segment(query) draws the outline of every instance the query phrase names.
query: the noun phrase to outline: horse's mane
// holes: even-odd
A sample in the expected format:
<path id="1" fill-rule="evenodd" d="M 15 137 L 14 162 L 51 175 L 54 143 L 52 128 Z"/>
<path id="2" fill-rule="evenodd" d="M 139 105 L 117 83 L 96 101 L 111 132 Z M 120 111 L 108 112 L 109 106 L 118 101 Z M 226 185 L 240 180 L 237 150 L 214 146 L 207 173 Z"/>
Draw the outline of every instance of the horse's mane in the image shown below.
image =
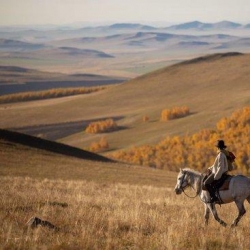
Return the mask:
<path id="1" fill-rule="evenodd" d="M 200 177 L 201 173 L 195 170 L 188 168 L 184 168 L 183 170 L 184 172 L 193 173 L 191 174 L 199 175 Z"/>
<path id="2" fill-rule="evenodd" d="M 187 177 L 191 183 L 196 185 L 198 184 L 196 180 L 201 180 L 202 174 L 199 172 L 195 170 L 188 168 L 184 168 L 182 171 L 187 174 Z"/>

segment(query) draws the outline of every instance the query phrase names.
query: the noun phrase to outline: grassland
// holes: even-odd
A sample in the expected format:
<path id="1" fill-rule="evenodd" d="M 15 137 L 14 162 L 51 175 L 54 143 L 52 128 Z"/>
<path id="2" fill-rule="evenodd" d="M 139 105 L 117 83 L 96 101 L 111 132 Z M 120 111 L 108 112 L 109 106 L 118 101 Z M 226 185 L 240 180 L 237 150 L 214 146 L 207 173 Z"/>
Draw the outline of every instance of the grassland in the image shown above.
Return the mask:
<path id="1" fill-rule="evenodd" d="M 206 228 L 203 224 L 203 207 L 198 199 L 192 201 L 186 197 L 176 197 L 171 188 L 120 184 L 103 184 L 85 181 L 39 180 L 31 178 L 15 177 L 1 177 L 1 219 L 2 223 L 0 243 L 3 249 L 249 249 L 250 245 L 249 236 L 249 216 L 245 216 L 237 229 L 224 228 L 218 225 L 214 220 Z M 34 229 L 27 228 L 26 223 L 33 215 L 51 222 L 60 229 L 56 231 L 45 227 Z M 236 215 L 235 207 L 231 205 L 226 205 L 219 209 L 220 216 L 228 222 L 233 220 Z"/>
<path id="2" fill-rule="evenodd" d="M 157 249 L 250 249 L 249 230 L 250 215 L 248 211 L 236 229 L 222 227 L 211 218 L 209 225 L 205 227 L 203 217 L 203 206 L 199 200 L 175 195 L 174 190 L 177 173 L 118 162 L 97 161 L 98 156 L 91 159 L 81 159 L 52 152 L 45 148 L 36 148 L 24 143 L 20 144 L 6 139 L 0 139 L 0 219 L 1 223 L 0 236 L 0 249 L 7 249 Z M 229 53 L 207 56 L 164 68 L 136 78 L 125 83 L 91 94 L 36 101 L 0 104 L 0 127 L 29 132 L 33 131 L 42 137 L 55 138 L 61 142 L 81 148 L 87 147 L 104 135 L 110 146 L 106 153 L 139 145 L 157 143 L 167 135 L 176 135 L 191 134 L 205 128 L 213 128 L 218 120 L 229 115 L 234 111 L 250 104 L 249 80 L 250 76 L 249 54 Z M 164 64 L 168 64 L 185 57 L 191 58 L 196 48 L 192 52 L 186 49 L 178 56 L 165 50 L 152 50 L 152 44 L 156 44 L 155 34 L 146 34 L 153 42 L 146 50 L 128 47 L 113 47 L 109 38 L 106 42 L 111 50 L 106 52 L 116 56 L 109 59 L 94 58 L 84 61 L 81 57 L 69 55 L 66 59 L 64 52 L 51 59 L 42 49 L 35 54 L 29 53 L 30 61 L 21 57 L 0 57 L 0 61 L 6 65 L 33 66 L 38 69 L 65 73 L 82 72 L 83 68 L 97 74 L 131 76 Z M 25 69 L 10 76 L 4 68 L 5 80 L 9 85 L 17 80 L 19 85 L 26 82 L 29 77 L 39 81 L 45 81 L 66 79 L 92 78 L 91 75 L 76 74 L 67 76 L 55 73 L 47 73 Z M 83 131 L 90 122 L 113 118 L 120 129 L 111 133 L 89 135 Z M 187 105 L 191 114 L 183 118 L 164 122 L 159 120 L 163 110 Z M 229 225 L 236 216 L 237 211 L 234 204 L 218 207 L 219 214 Z M 50 222 L 59 229 L 54 230 L 45 226 L 31 228 L 26 225 L 27 221 L 34 216 Z M 95 79 L 106 80 L 104 76 L 94 76 Z M 10 70 L 21 70 L 11 66 Z M 144 116 L 148 117 L 147 122 L 143 121 Z M 186 191 L 192 196 L 193 190 Z M 78 128 L 77 132 L 71 124 Z M 246 209 L 250 211 L 248 203 Z"/>
<path id="3" fill-rule="evenodd" d="M 233 229 L 222 227 L 211 218 L 210 223 L 206 228 L 203 223 L 203 206 L 198 199 L 190 199 L 183 195 L 177 197 L 173 191 L 175 184 L 177 173 L 151 169 L 119 163 L 108 163 L 82 160 L 57 154 L 44 150 L 32 148 L 7 141 L 0 140 L 0 154 L 1 159 L 0 176 L 1 189 L 0 194 L 0 217 L 1 221 L 0 240 L 1 249 L 250 249 L 249 232 L 250 217 L 247 213 L 237 228 Z M 54 230 L 46 227 L 28 228 L 26 222 L 33 216 L 49 221 L 60 230 Z M 231 204 L 218 207 L 219 215 L 229 223 L 236 217 L 236 207 Z M 192 195 L 192 190 L 187 191 Z"/>
<path id="4" fill-rule="evenodd" d="M 0 198 L 0 217 L 2 224 L 0 232 L 0 244 L 3 249 L 177 249 L 250 249 L 249 228 L 250 217 L 247 212 L 237 228 L 233 229 L 222 227 L 211 218 L 209 225 L 205 228 L 203 217 L 203 206 L 198 199 L 190 199 L 183 195 L 175 196 L 174 189 L 177 173 L 121 163 L 110 163 L 85 160 L 54 153 L 4 140 L 0 140 L 0 181 L 1 185 Z M 158 140 L 166 134 L 180 134 L 211 126 L 222 117 L 231 113 L 236 109 L 249 104 L 249 55 L 240 55 L 233 57 L 210 57 L 163 69 L 111 88 L 84 96 L 76 96 L 25 103 L 7 104 L 0 105 L 1 116 L 0 127 L 11 127 L 40 126 L 44 124 L 52 125 L 56 123 L 71 122 L 82 120 L 97 120 L 104 117 L 115 117 L 118 125 L 124 129 L 107 134 L 112 150 L 128 147 L 137 143 L 144 144 Z M 190 109 L 191 115 L 184 118 L 166 122 L 159 121 L 161 111 L 166 108 L 187 105 Z M 93 140 L 97 140 L 99 135 L 88 135 L 81 132 L 60 139 L 65 142 L 82 147 Z M 231 204 L 218 207 L 219 216 L 230 224 L 236 216 L 237 212 L 235 205 Z M 28 228 L 26 222 L 33 216 L 46 220 L 58 227 L 58 231 L 46 227 Z M 150 118 L 146 123 L 142 121 L 143 114 Z M 191 196 L 194 191 L 188 190 Z M 249 210 L 248 203 L 245 208 Z"/>

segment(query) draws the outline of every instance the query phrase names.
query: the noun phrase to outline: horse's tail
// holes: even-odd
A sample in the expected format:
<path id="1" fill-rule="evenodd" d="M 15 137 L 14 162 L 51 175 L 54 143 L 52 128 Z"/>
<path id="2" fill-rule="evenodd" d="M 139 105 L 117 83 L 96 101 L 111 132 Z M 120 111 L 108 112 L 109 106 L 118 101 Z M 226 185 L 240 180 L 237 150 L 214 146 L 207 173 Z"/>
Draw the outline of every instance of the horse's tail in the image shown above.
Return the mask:
<path id="1" fill-rule="evenodd" d="M 248 177 L 247 176 L 248 182 L 248 188 L 250 191 L 250 178 Z M 249 195 L 246 199 L 250 205 L 250 193 Z"/>

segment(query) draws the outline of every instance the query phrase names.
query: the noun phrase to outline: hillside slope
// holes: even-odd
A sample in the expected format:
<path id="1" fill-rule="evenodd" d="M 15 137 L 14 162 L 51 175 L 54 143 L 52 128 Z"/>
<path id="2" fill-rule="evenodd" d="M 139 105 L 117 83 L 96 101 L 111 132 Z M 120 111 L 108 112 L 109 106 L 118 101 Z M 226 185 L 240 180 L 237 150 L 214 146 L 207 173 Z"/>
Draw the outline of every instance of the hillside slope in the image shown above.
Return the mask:
<path id="1" fill-rule="evenodd" d="M 51 141 L 20 133 L 12 131 L 1 129 L 0 130 L 0 139 L 7 140 L 7 141 L 17 143 L 34 148 L 40 149 L 55 153 L 61 154 L 65 156 L 70 156 L 82 159 L 106 162 L 114 162 L 110 159 L 94 153 L 65 145 L 61 143 Z"/>
<path id="2" fill-rule="evenodd" d="M 115 86 L 104 91 L 84 96 L 79 96 L 57 100 L 41 101 L 0 106 L 1 114 L 0 128 L 15 128 L 29 126 L 38 126 L 42 124 L 50 124 L 97 119 L 108 117 L 116 117 L 119 126 L 125 128 L 117 132 L 107 135 L 112 150 L 140 144 L 157 142 L 167 134 L 174 135 L 194 132 L 204 128 L 212 128 L 220 118 L 231 114 L 234 110 L 250 104 L 250 90 L 249 85 L 250 73 L 249 54 L 242 55 L 235 53 L 220 55 L 213 55 L 188 61 L 153 72 L 134 79 L 118 86 Z M 188 106 L 192 114 L 184 119 L 179 119 L 168 122 L 159 122 L 160 114 L 163 109 L 184 105 Z M 75 146 L 85 146 L 98 137 L 80 133 L 61 140 Z M 151 120 L 147 123 L 142 123 L 142 115 L 147 115 Z"/>
<path id="3" fill-rule="evenodd" d="M 11 177 L 13 181 L 19 176 L 32 178 L 47 181 L 52 179 L 61 181 L 65 180 L 70 181 L 70 180 L 87 181 L 108 185 L 112 183 L 128 183 L 134 185 L 149 185 L 167 187 L 173 188 L 176 178 L 176 173 L 172 172 L 151 169 L 143 167 L 119 163 L 100 161 L 100 159 L 105 159 L 101 156 L 95 155 L 96 159 L 92 158 L 91 160 L 85 159 L 80 159 L 76 157 L 70 157 L 66 154 L 59 154 L 52 151 L 45 147 L 43 149 L 31 146 L 24 140 L 26 135 L 20 135 L 18 143 L 7 136 L 6 135 L 4 140 L 1 132 L 0 141 L 0 157 L 1 161 L 0 174 L 0 178 L 7 176 Z"/>

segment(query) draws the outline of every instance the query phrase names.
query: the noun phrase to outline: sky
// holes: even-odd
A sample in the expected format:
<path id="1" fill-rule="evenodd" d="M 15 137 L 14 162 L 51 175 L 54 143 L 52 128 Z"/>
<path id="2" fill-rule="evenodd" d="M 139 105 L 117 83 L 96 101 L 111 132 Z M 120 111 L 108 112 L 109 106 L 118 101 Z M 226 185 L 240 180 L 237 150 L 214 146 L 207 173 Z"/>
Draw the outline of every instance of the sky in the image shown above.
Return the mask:
<path id="1" fill-rule="evenodd" d="M 154 22 L 181 23 L 197 20 L 203 22 L 217 22 L 227 20 L 244 24 L 250 23 L 250 0 L 0 0 L 0 25 L 36 25 L 53 24 L 58 25 L 70 24 L 78 22 L 99 23 L 141 22 L 150 24 Z"/>

